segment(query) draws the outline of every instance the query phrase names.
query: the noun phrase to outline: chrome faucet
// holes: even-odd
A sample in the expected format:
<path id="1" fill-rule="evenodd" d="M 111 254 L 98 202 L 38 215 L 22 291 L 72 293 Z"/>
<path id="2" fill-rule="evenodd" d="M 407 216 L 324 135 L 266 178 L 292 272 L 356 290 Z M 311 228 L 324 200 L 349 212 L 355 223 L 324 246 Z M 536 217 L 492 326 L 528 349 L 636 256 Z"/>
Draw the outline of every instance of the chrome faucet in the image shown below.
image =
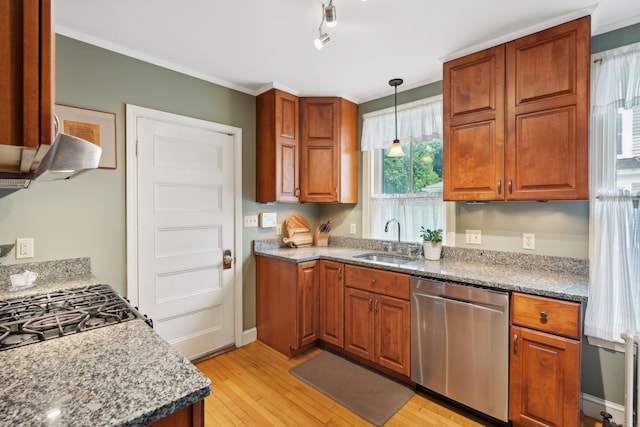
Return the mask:
<path id="1" fill-rule="evenodd" d="M 392 218 L 386 222 L 384 230 L 386 232 L 388 232 L 388 227 L 391 222 L 396 222 L 397 226 L 398 234 L 397 239 L 398 237 L 398 243 L 400 243 L 400 224 L 398 220 L 394 218 Z"/>

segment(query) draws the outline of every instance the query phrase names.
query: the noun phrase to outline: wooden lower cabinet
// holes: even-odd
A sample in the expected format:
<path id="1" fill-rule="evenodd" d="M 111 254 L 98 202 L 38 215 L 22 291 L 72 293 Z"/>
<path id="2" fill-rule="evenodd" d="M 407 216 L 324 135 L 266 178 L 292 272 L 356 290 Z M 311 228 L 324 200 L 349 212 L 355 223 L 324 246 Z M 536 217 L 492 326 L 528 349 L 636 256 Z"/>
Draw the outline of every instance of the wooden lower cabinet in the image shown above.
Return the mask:
<path id="1" fill-rule="evenodd" d="M 205 401 L 201 400 L 191 405 L 186 407 L 171 414 L 166 417 L 154 422 L 149 425 L 151 427 L 204 427 L 204 409 Z"/>
<path id="2" fill-rule="evenodd" d="M 512 307 L 511 345 L 509 404 L 509 416 L 513 426 L 580 426 L 580 398 L 581 344 L 579 339 L 581 328 L 581 305 L 576 303 L 518 294 L 514 292 Z M 561 332 L 570 336 L 560 336 Z"/>
<path id="3" fill-rule="evenodd" d="M 365 359 L 369 360 L 403 375 L 410 376 L 410 306 L 409 301 L 352 288 L 345 287 L 345 350 Z"/>
<path id="4" fill-rule="evenodd" d="M 320 340 L 342 348 L 344 344 L 344 264 L 332 261 L 322 260 L 320 263 L 320 302 L 319 306 L 320 314 Z"/>
<path id="5" fill-rule="evenodd" d="M 319 336 L 319 261 L 313 261 L 298 263 L 260 256 L 256 256 L 256 315 L 257 339 L 286 355 L 291 356 L 308 346 L 313 345 Z"/>

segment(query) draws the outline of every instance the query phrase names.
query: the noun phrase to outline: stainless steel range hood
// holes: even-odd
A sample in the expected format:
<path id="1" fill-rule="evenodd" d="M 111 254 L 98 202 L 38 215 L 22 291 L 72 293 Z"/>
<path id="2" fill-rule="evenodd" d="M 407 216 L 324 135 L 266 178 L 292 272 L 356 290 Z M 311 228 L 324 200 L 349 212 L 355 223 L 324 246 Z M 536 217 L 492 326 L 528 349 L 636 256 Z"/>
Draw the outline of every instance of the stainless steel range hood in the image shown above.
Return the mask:
<path id="1" fill-rule="evenodd" d="M 43 158 L 35 172 L 34 177 L 35 181 L 49 181 L 69 178 L 85 170 L 97 168 L 99 163 L 102 152 L 102 148 L 92 143 L 68 134 L 58 133 L 50 149 Z"/>
<path id="2" fill-rule="evenodd" d="M 24 174 L 14 173 L 0 173 L 0 189 L 14 190 L 27 188 L 32 180 L 39 181 L 47 181 L 65 179 L 69 178 L 85 170 L 97 168 L 102 152 L 102 148 L 85 140 L 66 134 L 58 133 L 51 147 L 42 159 L 34 172 Z M 3 195 L 10 194 L 6 191 Z"/>

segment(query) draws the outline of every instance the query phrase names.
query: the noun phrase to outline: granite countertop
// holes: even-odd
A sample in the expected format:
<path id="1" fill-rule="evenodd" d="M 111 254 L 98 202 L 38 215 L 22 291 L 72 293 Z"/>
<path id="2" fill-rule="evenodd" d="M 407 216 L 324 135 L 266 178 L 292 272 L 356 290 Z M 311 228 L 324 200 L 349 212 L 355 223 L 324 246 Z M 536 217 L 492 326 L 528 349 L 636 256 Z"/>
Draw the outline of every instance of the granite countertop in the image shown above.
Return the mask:
<path id="1" fill-rule="evenodd" d="M 137 319 L 11 349 L 0 351 L 0 365 L 5 368 L 0 383 L 0 426 L 70 426 L 81 425 L 104 426 L 144 426 L 203 399 L 211 393 L 211 381 L 141 319 Z M 92 275 L 88 257 L 68 260 L 50 261 L 40 263 L 0 266 L 0 282 L 5 281 L 5 286 L 0 286 L 0 301 L 69 289 L 80 288 L 100 282 Z M 26 269 L 40 273 L 35 286 L 17 291 L 7 291 L 8 275 L 21 272 Z"/>
<path id="2" fill-rule="evenodd" d="M 357 255 L 372 252 L 386 253 L 366 247 L 331 246 L 325 247 L 283 248 L 271 243 L 256 242 L 254 246 L 254 254 L 297 262 L 323 259 L 405 273 L 425 278 L 433 278 L 492 288 L 581 302 L 587 300 L 589 278 L 583 260 L 564 259 L 560 257 L 551 257 L 516 254 L 510 255 L 488 251 L 474 251 L 472 256 L 468 256 L 468 251 L 454 250 L 458 248 L 443 248 L 443 258 L 439 261 L 429 261 L 417 257 L 411 262 L 399 265 L 379 263 L 353 257 Z"/>
<path id="3" fill-rule="evenodd" d="M 0 352 L 0 364 L 5 368 L 0 383 L 0 426 L 32 425 L 53 426 L 87 425 L 100 426 L 144 426 L 204 398 L 211 393 L 211 381 L 175 349 L 162 339 L 142 320 L 134 320 Z"/>

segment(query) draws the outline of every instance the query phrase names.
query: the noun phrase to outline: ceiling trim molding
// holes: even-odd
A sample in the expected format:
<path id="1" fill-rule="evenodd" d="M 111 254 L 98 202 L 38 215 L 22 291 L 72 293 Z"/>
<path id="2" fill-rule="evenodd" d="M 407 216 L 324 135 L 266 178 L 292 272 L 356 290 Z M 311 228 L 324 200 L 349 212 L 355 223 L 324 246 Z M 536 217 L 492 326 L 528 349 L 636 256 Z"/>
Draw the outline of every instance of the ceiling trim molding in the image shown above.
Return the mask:
<path id="1" fill-rule="evenodd" d="M 597 3 L 585 8 L 573 11 L 533 25 L 505 35 L 468 47 L 437 59 L 443 63 L 489 48 L 517 39 L 560 24 L 592 14 L 597 9 Z"/>
<path id="2" fill-rule="evenodd" d="M 186 67 L 145 54 L 135 50 L 88 35 L 85 33 L 74 30 L 62 25 L 55 25 L 55 33 L 95 46 L 158 66 L 164 68 L 206 81 L 231 89 L 251 95 L 256 96 L 256 92 L 242 86 L 234 84 L 207 74 L 196 71 Z"/>
<path id="3" fill-rule="evenodd" d="M 598 35 L 602 34 L 640 23 L 640 15 L 637 15 L 630 17 L 603 25 L 598 27 L 597 31 L 593 32 L 592 36 L 593 35 Z"/>

